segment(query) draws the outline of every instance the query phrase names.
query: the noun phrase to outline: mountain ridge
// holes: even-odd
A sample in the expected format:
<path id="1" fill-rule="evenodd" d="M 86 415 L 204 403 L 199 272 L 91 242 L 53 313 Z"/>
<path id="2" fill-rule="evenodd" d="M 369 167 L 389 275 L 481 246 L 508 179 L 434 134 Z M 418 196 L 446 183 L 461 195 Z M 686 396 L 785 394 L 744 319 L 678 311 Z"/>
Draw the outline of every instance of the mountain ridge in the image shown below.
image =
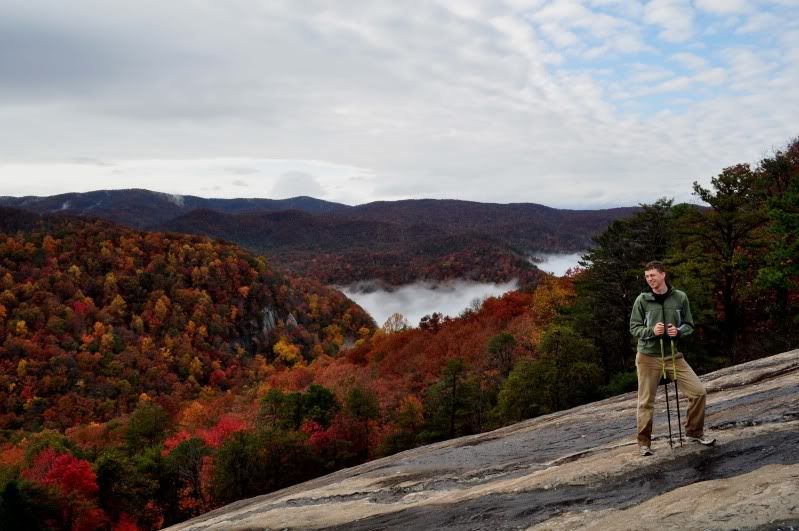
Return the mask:
<path id="1" fill-rule="evenodd" d="M 222 212 L 274 211 L 278 210 L 299 209 L 311 212 L 321 212 L 343 208 L 352 208 L 347 205 L 325 201 L 307 196 L 301 196 L 280 200 L 260 198 L 234 198 L 230 199 L 208 198 L 190 195 L 172 194 L 134 188 L 119 190 L 98 190 L 84 193 L 74 192 L 49 196 L 0 196 L 0 205 L 19 208 L 40 213 L 56 213 L 105 218 L 115 222 L 139 229 L 154 229 L 158 224 L 196 209 L 206 208 Z"/>
<path id="2" fill-rule="evenodd" d="M 193 196 L 176 196 L 138 189 L 123 191 L 98 191 L 85 194 L 64 194 L 47 198 L 0 198 L 0 204 L 40 213 L 53 213 L 104 218 L 133 228 L 203 235 L 235 242 L 264 255 L 291 272 L 330 284 L 345 285 L 364 280 L 378 280 L 392 287 L 421 280 L 443 281 L 458 278 L 480 282 L 504 282 L 517 278 L 523 286 L 537 276 L 533 257 L 536 253 L 579 252 L 589 248 L 593 237 L 615 220 L 632 214 L 637 208 L 623 207 L 599 210 L 564 210 L 533 203 L 496 204 L 450 199 L 427 199 L 374 202 L 351 206 L 304 197 L 281 200 L 204 199 Z"/>

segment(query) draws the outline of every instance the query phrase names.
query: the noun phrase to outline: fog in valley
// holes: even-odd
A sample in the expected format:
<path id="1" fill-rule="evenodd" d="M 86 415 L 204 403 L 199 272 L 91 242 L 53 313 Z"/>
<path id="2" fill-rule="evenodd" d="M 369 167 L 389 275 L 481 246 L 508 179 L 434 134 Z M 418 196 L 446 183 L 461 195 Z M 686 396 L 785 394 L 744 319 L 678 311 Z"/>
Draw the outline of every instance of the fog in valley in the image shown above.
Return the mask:
<path id="1" fill-rule="evenodd" d="M 535 254 L 535 260 L 531 260 L 540 270 L 559 276 L 563 276 L 569 268 L 577 267 L 581 257 L 586 251 L 569 254 Z"/>
<path id="2" fill-rule="evenodd" d="M 516 280 L 505 283 L 480 283 L 457 280 L 448 282 L 420 282 L 399 287 L 389 291 L 372 282 L 362 282 L 347 286 L 337 288 L 367 311 L 375 320 L 378 326 L 382 326 L 388 318 L 395 313 L 402 314 L 411 326 L 418 326 L 421 318 L 436 312 L 455 317 L 471 306 L 476 299 L 480 300 L 518 289 L 518 284 Z M 576 267 L 583 253 L 571 254 L 539 254 L 531 261 L 542 270 L 561 277 L 569 268 Z"/>
<path id="3" fill-rule="evenodd" d="M 435 283 L 423 282 L 402 286 L 390 292 L 380 289 L 366 292 L 364 283 L 340 288 L 342 292 L 366 310 L 375 320 L 378 326 L 382 326 L 388 318 L 395 313 L 400 313 L 405 316 L 411 326 L 417 326 L 422 317 L 436 312 L 455 317 L 469 307 L 476 298 L 480 300 L 492 296 L 498 296 L 518 288 L 517 280 L 499 284 L 456 281 Z"/>

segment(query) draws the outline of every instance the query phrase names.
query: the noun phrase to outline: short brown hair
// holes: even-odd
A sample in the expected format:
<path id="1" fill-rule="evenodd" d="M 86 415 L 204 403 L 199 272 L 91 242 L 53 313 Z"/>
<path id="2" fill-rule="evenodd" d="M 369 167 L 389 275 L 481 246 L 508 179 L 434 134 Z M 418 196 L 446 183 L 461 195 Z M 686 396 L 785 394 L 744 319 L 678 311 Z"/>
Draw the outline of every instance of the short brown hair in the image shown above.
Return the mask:
<path id="1" fill-rule="evenodd" d="M 660 261 L 651 261 L 647 263 L 645 267 L 645 271 L 648 271 L 654 269 L 661 273 L 665 273 L 666 271 L 665 265 Z"/>

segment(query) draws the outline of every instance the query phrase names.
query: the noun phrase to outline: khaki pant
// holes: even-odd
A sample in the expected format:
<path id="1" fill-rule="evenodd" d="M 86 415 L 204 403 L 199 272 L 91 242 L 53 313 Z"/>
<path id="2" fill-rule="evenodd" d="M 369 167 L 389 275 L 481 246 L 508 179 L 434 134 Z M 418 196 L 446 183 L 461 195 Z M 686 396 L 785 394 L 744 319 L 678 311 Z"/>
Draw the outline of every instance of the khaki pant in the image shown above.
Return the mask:
<path id="1" fill-rule="evenodd" d="M 663 369 L 660 357 L 655 357 L 637 353 L 636 360 L 638 383 L 637 438 L 639 445 L 650 446 L 653 422 L 654 404 L 658 386 L 662 376 Z M 685 428 L 684 432 L 687 436 L 698 437 L 703 436 L 706 399 L 706 392 L 704 386 L 691 368 L 683 358 L 682 353 L 677 353 L 675 361 L 678 387 L 680 398 L 688 398 L 688 411 L 682 410 L 682 415 L 685 420 Z M 669 381 L 673 381 L 673 370 L 670 352 L 665 359 L 666 373 Z M 672 395 L 671 414 L 675 421 L 677 413 Z"/>

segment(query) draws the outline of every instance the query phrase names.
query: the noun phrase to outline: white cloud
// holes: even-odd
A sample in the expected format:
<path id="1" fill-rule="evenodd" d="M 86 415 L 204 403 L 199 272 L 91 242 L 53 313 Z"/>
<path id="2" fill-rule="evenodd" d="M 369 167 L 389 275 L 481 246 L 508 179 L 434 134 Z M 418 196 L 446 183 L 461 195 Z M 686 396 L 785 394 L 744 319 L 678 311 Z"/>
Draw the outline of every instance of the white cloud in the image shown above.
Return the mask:
<path id="1" fill-rule="evenodd" d="M 566 21 L 582 19 L 591 16 L 592 12 L 589 10 L 577 0 L 562 0 L 550 3 L 536 11 L 534 18 L 538 20 L 543 20 Z"/>
<path id="2" fill-rule="evenodd" d="M 573 46 L 579 43 L 579 39 L 575 33 L 566 29 L 565 29 L 556 23 L 544 23 L 539 26 L 539 28 L 546 37 L 557 47 L 568 47 Z"/>
<path id="3" fill-rule="evenodd" d="M 687 0 L 652 0 L 645 6 L 644 22 L 660 26 L 663 29 L 659 36 L 664 40 L 672 42 L 683 42 L 692 37 L 694 33 L 693 10 Z"/>
<path id="4" fill-rule="evenodd" d="M 283 174 L 276 181 L 272 189 L 271 197 L 280 198 L 290 198 L 300 196 L 322 197 L 327 195 L 322 188 L 313 175 L 304 172 L 296 171 L 291 171 Z"/>
<path id="5" fill-rule="evenodd" d="M 727 80 L 728 76 L 726 70 L 719 68 L 712 68 L 703 71 L 696 74 L 695 79 L 699 82 L 711 85 L 717 85 L 722 83 Z"/>
<path id="6" fill-rule="evenodd" d="M 563 254 L 556 254 L 539 254 L 535 256 L 537 261 L 533 261 L 537 267 L 543 271 L 559 276 L 563 276 L 569 269 L 573 269 L 579 267 L 579 262 L 583 253 Z"/>
<path id="7" fill-rule="evenodd" d="M 21 195 L 138 186 L 179 194 L 270 197 L 283 173 L 297 171 L 314 177 L 305 183 L 328 199 L 353 204 L 378 199 L 430 196 L 504 202 L 528 201 L 573 207 L 633 204 L 679 193 L 674 176 L 690 180 L 710 176 L 729 163 L 757 159 L 764 150 L 795 136 L 799 115 L 796 3 L 751 4 L 753 12 L 728 14 L 719 3 L 692 4 L 677 1 L 591 0 L 557 2 L 540 0 L 444 0 L 407 6 L 389 3 L 347 3 L 238 0 L 226 3 L 142 0 L 124 5 L 93 0 L 76 0 L 71 10 L 58 9 L 52 0 L 0 4 L 0 124 L 0 194 Z M 735 29 L 758 13 L 772 12 L 782 21 L 764 34 L 736 35 Z"/>
<path id="8" fill-rule="evenodd" d="M 758 85 L 765 84 L 772 74 L 772 73 L 778 66 L 777 62 L 762 56 L 751 49 L 747 48 L 731 48 L 723 51 L 722 56 L 727 63 L 731 78 L 730 83 L 731 87 L 742 92 L 750 92 L 755 90 Z"/>
<path id="9" fill-rule="evenodd" d="M 777 17 L 771 13 L 757 13 L 747 18 L 745 22 L 737 29 L 737 33 L 754 33 L 772 29 L 780 25 L 782 21 Z"/>
<path id="10" fill-rule="evenodd" d="M 647 49 L 640 36 L 640 28 L 625 18 L 591 10 L 576 0 L 569 0 L 550 3 L 539 9 L 528 13 L 527 18 L 532 22 L 558 47 L 573 47 L 580 43 L 582 55 L 590 58 L 611 53 L 629 53 Z"/>
<path id="11" fill-rule="evenodd" d="M 391 292 L 371 289 L 363 291 L 363 284 L 340 288 L 346 295 L 366 310 L 375 320 L 378 325 L 382 325 L 393 313 L 400 313 L 406 318 L 411 326 L 417 326 L 422 317 L 436 312 L 455 317 L 469 307 L 474 299 L 481 300 L 491 296 L 500 296 L 506 292 L 518 289 L 518 281 L 497 284 L 491 283 L 476 283 L 459 281 L 435 283 L 422 282 L 403 286 Z"/>
<path id="12" fill-rule="evenodd" d="M 696 72 L 691 75 L 676 75 L 671 71 L 654 67 L 648 67 L 639 64 L 635 74 L 631 75 L 630 80 L 640 84 L 627 92 L 626 98 L 639 97 L 650 95 L 670 93 L 690 93 L 703 85 L 717 86 L 728 79 L 727 71 L 722 68 L 708 68 Z M 693 102 L 690 97 L 682 97 L 673 101 L 682 105 Z"/>
<path id="13" fill-rule="evenodd" d="M 671 59 L 681 65 L 690 69 L 695 70 L 704 69 L 707 65 L 707 61 L 703 58 L 692 53 L 684 52 L 672 54 Z"/>
<path id="14" fill-rule="evenodd" d="M 689 88 L 694 82 L 694 78 L 683 76 L 679 76 L 663 82 L 653 88 L 653 93 L 683 90 Z"/>
<path id="15" fill-rule="evenodd" d="M 644 9 L 643 2 L 636 0 L 590 0 L 589 2 L 592 7 L 605 8 L 609 8 L 615 10 L 619 15 L 629 19 L 637 20 L 643 15 Z"/>
<path id="16" fill-rule="evenodd" d="M 631 67 L 631 71 L 630 80 L 634 82 L 646 84 L 650 82 L 663 80 L 665 78 L 669 78 L 674 75 L 674 71 L 658 66 L 639 64 L 633 64 Z"/>
<path id="17" fill-rule="evenodd" d="M 695 4 L 698 8 L 711 13 L 724 14 L 745 13 L 753 9 L 748 0 L 695 0 Z"/>

